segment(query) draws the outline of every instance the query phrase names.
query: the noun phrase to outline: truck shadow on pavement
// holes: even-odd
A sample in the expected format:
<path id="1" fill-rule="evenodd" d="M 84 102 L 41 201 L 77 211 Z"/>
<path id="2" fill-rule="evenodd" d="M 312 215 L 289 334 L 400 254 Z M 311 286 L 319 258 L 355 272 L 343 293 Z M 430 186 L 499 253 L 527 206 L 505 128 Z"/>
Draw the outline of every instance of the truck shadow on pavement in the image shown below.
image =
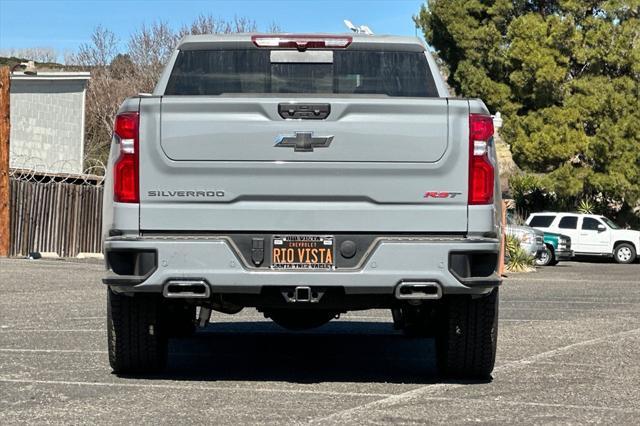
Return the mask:
<path id="1" fill-rule="evenodd" d="M 391 323 L 376 322 L 334 321 L 317 329 L 301 332 L 287 331 L 270 322 L 256 321 L 254 322 L 216 323 L 211 324 L 191 338 L 171 340 L 168 368 L 163 375 L 144 378 L 153 379 L 224 381 L 267 381 L 301 383 L 338 382 L 367 382 L 424 384 L 442 382 L 436 371 L 434 339 L 422 338 L 408 338 L 393 329 Z"/>

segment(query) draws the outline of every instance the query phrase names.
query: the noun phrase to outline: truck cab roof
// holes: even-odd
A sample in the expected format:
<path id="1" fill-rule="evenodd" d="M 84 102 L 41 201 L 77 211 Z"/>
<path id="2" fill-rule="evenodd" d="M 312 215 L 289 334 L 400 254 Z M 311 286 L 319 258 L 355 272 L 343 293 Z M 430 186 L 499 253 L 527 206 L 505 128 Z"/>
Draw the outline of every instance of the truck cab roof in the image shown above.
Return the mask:
<path id="1" fill-rule="evenodd" d="M 180 41 L 177 48 L 179 50 L 202 50 L 213 47 L 219 48 L 223 47 L 228 48 L 245 48 L 249 46 L 257 47 L 252 40 L 257 37 L 271 38 L 294 39 L 311 38 L 315 39 L 330 38 L 342 38 L 349 39 L 351 43 L 345 48 L 370 49 L 375 49 L 382 50 L 386 48 L 390 48 L 399 50 L 418 51 L 422 51 L 426 50 L 426 46 L 422 40 L 417 37 L 409 36 L 381 35 L 371 35 L 352 33 L 335 34 L 321 33 L 312 33 L 298 34 L 288 33 L 276 34 L 254 33 L 235 33 L 231 34 L 220 34 L 188 35 L 183 37 Z"/>

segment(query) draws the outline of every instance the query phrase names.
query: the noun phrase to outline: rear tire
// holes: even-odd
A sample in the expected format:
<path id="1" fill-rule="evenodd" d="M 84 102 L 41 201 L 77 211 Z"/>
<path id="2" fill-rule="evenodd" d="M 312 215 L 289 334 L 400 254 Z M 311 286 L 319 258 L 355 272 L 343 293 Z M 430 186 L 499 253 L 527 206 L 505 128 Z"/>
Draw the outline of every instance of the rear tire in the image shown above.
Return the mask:
<path id="1" fill-rule="evenodd" d="M 444 376 L 471 379 L 488 379 L 494 367 L 497 344 L 498 322 L 498 288 L 487 295 L 476 299 L 469 296 L 450 296 L 443 300 L 442 311 L 436 339 L 436 354 L 439 373 Z"/>
<path id="2" fill-rule="evenodd" d="M 626 243 L 622 243 L 615 246 L 613 254 L 615 259 L 617 263 L 622 264 L 629 264 L 634 262 L 636 258 L 636 251 L 633 245 Z"/>
<path id="3" fill-rule="evenodd" d="M 153 294 L 137 294 L 130 296 L 115 293 L 108 288 L 107 318 L 108 352 L 110 365 L 115 373 L 133 374 L 159 372 L 165 368 L 168 350 L 167 334 L 162 317 L 162 300 L 160 296 Z"/>

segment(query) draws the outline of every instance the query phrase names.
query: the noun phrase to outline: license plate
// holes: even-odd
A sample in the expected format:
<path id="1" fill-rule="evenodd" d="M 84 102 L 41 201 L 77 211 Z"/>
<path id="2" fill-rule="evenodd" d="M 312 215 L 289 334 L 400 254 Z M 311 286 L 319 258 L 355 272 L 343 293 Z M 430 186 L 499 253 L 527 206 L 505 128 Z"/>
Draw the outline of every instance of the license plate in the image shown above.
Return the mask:
<path id="1" fill-rule="evenodd" d="M 334 238 L 331 236 L 318 236 L 289 235 L 285 236 L 274 236 L 272 241 L 271 266 L 274 269 L 310 269 L 329 270 L 334 268 Z"/>

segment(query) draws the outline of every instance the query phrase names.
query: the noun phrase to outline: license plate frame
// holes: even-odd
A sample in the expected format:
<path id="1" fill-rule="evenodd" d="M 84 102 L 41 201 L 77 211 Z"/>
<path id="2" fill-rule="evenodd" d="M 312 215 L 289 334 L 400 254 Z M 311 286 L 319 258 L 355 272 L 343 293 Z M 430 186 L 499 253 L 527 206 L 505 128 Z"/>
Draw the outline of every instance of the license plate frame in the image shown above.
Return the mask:
<path id="1" fill-rule="evenodd" d="M 293 234 L 280 235 L 273 236 L 271 242 L 271 269 L 283 271 L 291 270 L 302 271 L 329 271 L 335 269 L 335 237 L 331 235 L 315 235 Z"/>

